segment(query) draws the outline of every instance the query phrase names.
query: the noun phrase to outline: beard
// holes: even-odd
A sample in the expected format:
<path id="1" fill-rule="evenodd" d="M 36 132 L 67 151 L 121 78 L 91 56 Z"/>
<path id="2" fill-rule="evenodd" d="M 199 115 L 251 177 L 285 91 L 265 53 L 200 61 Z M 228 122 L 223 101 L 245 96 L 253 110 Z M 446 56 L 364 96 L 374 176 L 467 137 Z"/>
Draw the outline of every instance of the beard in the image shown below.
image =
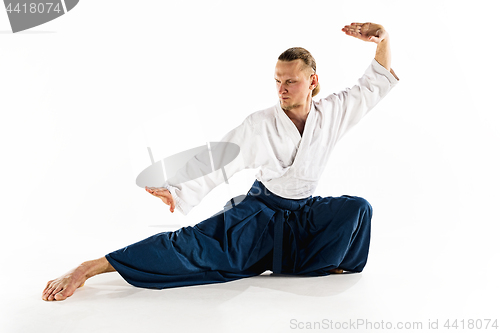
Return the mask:
<path id="1" fill-rule="evenodd" d="M 295 108 L 297 108 L 301 106 L 301 104 L 295 104 L 287 105 L 283 105 L 283 103 L 284 102 L 280 101 L 281 107 L 284 111 L 289 111 Z"/>

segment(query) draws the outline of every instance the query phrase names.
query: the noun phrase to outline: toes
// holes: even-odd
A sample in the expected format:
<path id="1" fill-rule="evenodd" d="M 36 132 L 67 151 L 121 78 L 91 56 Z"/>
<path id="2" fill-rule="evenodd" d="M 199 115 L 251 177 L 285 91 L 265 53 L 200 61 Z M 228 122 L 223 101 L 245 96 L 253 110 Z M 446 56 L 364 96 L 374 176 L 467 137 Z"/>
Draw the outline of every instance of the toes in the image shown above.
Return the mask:
<path id="1" fill-rule="evenodd" d="M 48 300 L 48 298 L 50 294 L 48 291 L 44 291 L 44 293 L 42 295 L 42 299 L 44 300 Z"/>
<path id="2" fill-rule="evenodd" d="M 42 299 L 46 301 L 59 301 L 64 300 L 69 297 L 74 293 L 72 292 L 71 292 L 65 287 L 61 285 L 51 286 L 47 291 L 45 291 L 42 296 Z"/>
<path id="3" fill-rule="evenodd" d="M 49 281 L 46 285 L 45 290 L 44 288 L 43 294 L 47 293 L 47 292 L 51 287 L 51 285 L 54 280 Z"/>
<path id="4" fill-rule="evenodd" d="M 51 294 L 54 295 L 55 295 L 60 292 L 63 291 L 63 287 L 61 286 L 59 286 L 55 288 L 54 289 Z"/>
<path id="5" fill-rule="evenodd" d="M 43 300 L 47 300 L 50 294 L 49 290 L 47 289 L 46 288 L 42 294 L 42 298 Z"/>
<path id="6" fill-rule="evenodd" d="M 61 290 L 61 291 L 57 293 L 54 295 L 54 299 L 57 301 L 65 300 L 68 297 L 72 295 L 66 290 Z"/>
<path id="7" fill-rule="evenodd" d="M 45 292 L 44 292 L 43 296 L 45 297 L 44 300 L 48 300 L 50 301 L 54 300 L 54 295 L 62 290 L 62 288 L 61 286 L 53 285 Z"/>
<path id="8" fill-rule="evenodd" d="M 53 281 L 54 283 L 54 280 L 50 280 L 52 281 L 47 282 L 45 289 L 46 291 L 52 283 Z"/>
<path id="9" fill-rule="evenodd" d="M 62 293 L 62 291 L 60 290 L 56 293 L 57 292 L 53 292 L 49 295 L 48 300 L 51 301 L 58 300 L 56 296 L 60 294 L 58 293 Z"/>
<path id="10" fill-rule="evenodd" d="M 64 293 L 62 292 L 58 292 L 60 293 L 55 294 L 54 298 L 56 301 L 60 301 L 65 299 L 68 297 L 64 296 Z"/>
<path id="11" fill-rule="evenodd" d="M 54 289 L 55 288 L 51 287 L 47 290 L 46 291 L 45 293 L 44 291 L 44 295 L 47 297 L 45 298 L 50 298 L 50 296 L 51 296 Z"/>

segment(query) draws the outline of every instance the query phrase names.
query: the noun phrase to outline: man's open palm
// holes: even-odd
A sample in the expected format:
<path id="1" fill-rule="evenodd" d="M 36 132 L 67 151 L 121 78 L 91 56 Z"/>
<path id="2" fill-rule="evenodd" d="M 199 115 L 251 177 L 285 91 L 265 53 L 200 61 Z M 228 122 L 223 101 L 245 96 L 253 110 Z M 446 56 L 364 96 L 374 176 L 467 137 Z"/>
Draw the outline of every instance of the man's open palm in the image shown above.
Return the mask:
<path id="1" fill-rule="evenodd" d="M 352 36 L 367 42 L 373 42 L 377 44 L 387 37 L 387 33 L 382 25 L 371 23 L 351 23 L 350 25 L 346 25 L 342 30 L 347 35 Z"/>
<path id="2" fill-rule="evenodd" d="M 170 210 L 173 214 L 175 207 L 175 202 L 172 196 L 172 195 L 168 189 L 160 187 L 158 188 L 152 187 L 150 188 L 146 187 L 145 190 L 151 194 L 159 198 L 166 204 L 170 206 Z"/>

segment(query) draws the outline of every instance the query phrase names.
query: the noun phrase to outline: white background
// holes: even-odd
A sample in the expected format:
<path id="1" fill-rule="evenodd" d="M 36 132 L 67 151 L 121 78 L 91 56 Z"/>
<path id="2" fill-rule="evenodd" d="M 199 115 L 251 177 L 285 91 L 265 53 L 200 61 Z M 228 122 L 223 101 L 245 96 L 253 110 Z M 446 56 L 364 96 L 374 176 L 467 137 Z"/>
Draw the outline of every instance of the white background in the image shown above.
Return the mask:
<path id="1" fill-rule="evenodd" d="M 2 162 L 0 257 L 2 294 L 0 332 L 96 332 L 177 331 L 278 332 L 299 331 L 290 324 L 293 319 L 303 323 L 327 320 L 421 321 L 427 329 L 428 321 L 438 319 L 441 329 L 446 319 L 498 319 L 499 284 L 498 205 L 499 86 L 497 9 L 494 1 L 246 1 L 158 1 L 140 2 L 118 1 L 82 1 L 71 11 L 58 19 L 23 32 L 12 34 L 6 12 L 0 10 L 0 127 Z M 85 260 L 94 259 L 152 234 L 194 224 L 220 210 L 229 197 L 246 193 L 254 179 L 255 170 L 246 170 L 215 190 L 186 217 L 179 213 L 169 214 L 167 206 L 134 184 L 137 174 L 149 165 L 148 145 L 157 159 L 218 140 L 251 113 L 276 104 L 273 70 L 279 53 L 292 46 L 303 46 L 315 56 L 321 85 L 320 98 L 355 84 L 375 54 L 376 46 L 344 35 L 340 28 L 354 21 L 382 23 L 390 33 L 393 55 L 392 67 L 401 80 L 391 93 L 337 145 L 315 194 L 323 196 L 349 194 L 367 198 L 374 208 L 369 262 L 362 273 L 309 279 L 264 276 L 223 284 L 154 291 L 130 287 L 115 273 L 92 278 L 66 302 L 46 303 L 39 298 L 46 282 Z"/>

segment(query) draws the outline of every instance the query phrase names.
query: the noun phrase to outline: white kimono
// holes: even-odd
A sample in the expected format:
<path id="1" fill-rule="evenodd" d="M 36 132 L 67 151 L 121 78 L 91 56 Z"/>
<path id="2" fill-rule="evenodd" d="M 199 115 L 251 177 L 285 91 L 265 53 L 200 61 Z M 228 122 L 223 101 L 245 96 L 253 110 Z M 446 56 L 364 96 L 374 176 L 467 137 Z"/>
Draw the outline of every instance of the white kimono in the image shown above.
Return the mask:
<path id="1" fill-rule="evenodd" d="M 284 198 L 293 199 L 303 199 L 313 194 L 335 144 L 342 136 L 374 107 L 398 82 L 398 78 L 373 59 L 371 64 L 355 86 L 337 94 L 332 94 L 317 101 L 313 101 L 301 136 L 295 125 L 282 109 L 279 102 L 275 106 L 251 114 L 237 127 L 225 135 L 220 141 L 233 143 L 241 147 L 238 157 L 224 167 L 227 179 L 237 172 L 247 168 L 259 168 L 256 177 L 271 192 Z M 213 189 L 224 182 L 223 170 L 217 170 L 192 180 L 180 181 L 180 179 L 190 179 L 187 170 L 211 168 L 201 159 L 193 158 L 170 179 L 163 185 L 171 192 L 177 208 L 185 215 L 195 206 Z"/>

